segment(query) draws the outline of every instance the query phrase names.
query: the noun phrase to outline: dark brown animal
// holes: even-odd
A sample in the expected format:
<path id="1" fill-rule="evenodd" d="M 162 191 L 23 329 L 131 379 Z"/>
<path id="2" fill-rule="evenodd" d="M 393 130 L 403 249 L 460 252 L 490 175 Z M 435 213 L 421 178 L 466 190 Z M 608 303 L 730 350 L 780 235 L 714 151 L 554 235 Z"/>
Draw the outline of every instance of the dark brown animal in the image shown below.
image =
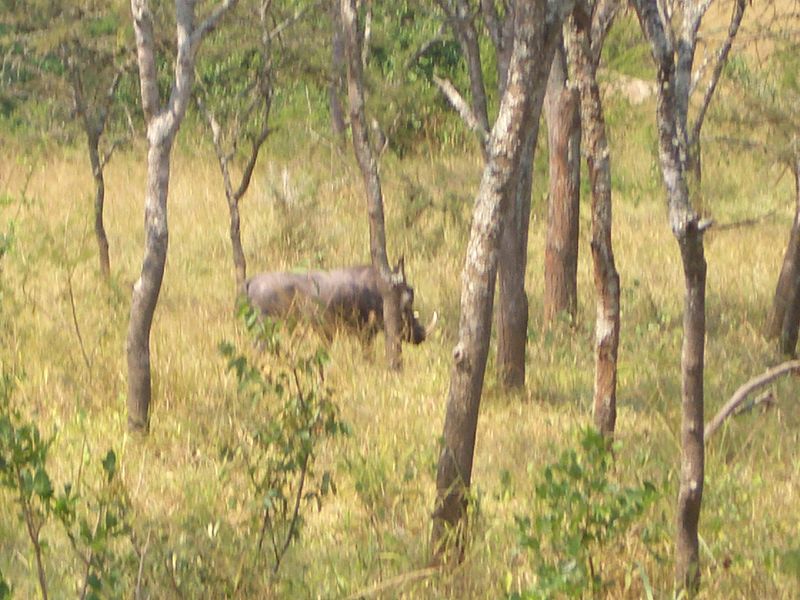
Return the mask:
<path id="1" fill-rule="evenodd" d="M 329 336 L 338 328 L 343 326 L 362 335 L 369 341 L 384 327 L 383 302 L 378 285 L 378 272 L 371 266 L 356 266 L 328 271 L 290 272 L 270 272 L 257 275 L 246 281 L 244 290 L 251 303 L 264 315 L 279 319 L 294 318 L 310 322 Z M 424 341 L 436 322 L 436 313 L 427 329 L 420 324 L 413 309 L 414 291 L 406 282 L 402 264 L 394 274 L 401 277 L 400 296 L 402 327 L 401 337 L 404 341 L 418 344 Z"/>

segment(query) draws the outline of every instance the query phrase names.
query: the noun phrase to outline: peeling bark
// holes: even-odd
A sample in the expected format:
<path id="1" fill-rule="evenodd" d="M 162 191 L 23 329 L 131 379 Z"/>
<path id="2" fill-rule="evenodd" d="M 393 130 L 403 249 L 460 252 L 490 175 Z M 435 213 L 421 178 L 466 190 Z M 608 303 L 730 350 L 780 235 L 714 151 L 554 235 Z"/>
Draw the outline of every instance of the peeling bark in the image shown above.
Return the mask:
<path id="1" fill-rule="evenodd" d="M 546 74 L 541 78 L 541 57 L 552 56 L 555 40 L 554 30 L 560 30 L 563 13 L 551 15 L 545 26 L 546 5 L 544 0 L 537 0 L 517 5 L 514 49 L 511 58 L 508 83 L 488 145 L 489 157 L 476 198 L 473 220 L 462 279 L 461 308 L 458 339 L 454 352 L 441 452 L 437 472 L 437 496 L 434 509 L 431 542 L 434 560 L 458 559 L 462 555 L 468 490 L 470 486 L 479 408 L 489 344 L 494 287 L 498 262 L 498 251 L 503 215 L 514 191 L 525 139 L 526 125 L 540 116 L 533 113 L 535 92 L 546 85 Z"/>
<path id="2" fill-rule="evenodd" d="M 706 262 L 704 257 L 703 234 L 710 223 L 700 220 L 692 208 L 689 194 L 687 170 L 687 141 L 686 129 L 693 55 L 700 22 L 709 4 L 683 0 L 684 17 L 679 34 L 677 48 L 672 43 L 673 36 L 668 34 L 670 23 L 663 20 L 656 0 L 635 0 L 634 5 L 643 30 L 650 44 L 657 69 L 657 121 L 660 164 L 667 194 L 669 222 L 681 253 L 685 287 L 682 349 L 681 354 L 681 467 L 676 519 L 675 554 L 675 576 L 677 589 L 693 594 L 698 590 L 700 582 L 700 566 L 698 529 L 704 482 L 704 450 L 703 437 Z"/>
<path id="3" fill-rule="evenodd" d="M 609 437 L 613 435 L 616 421 L 616 399 L 617 365 L 620 325 L 620 280 L 615 265 L 612 243 L 612 203 L 610 151 L 607 141 L 601 95 L 596 74 L 605 31 L 591 26 L 591 22 L 606 10 L 613 15 L 617 5 L 615 0 L 595 4 L 594 15 L 579 15 L 577 10 L 572 22 L 569 50 L 581 98 L 581 114 L 585 140 L 587 161 L 592 192 L 592 238 L 591 245 L 596 293 L 595 375 L 593 409 L 595 426 L 602 435 Z M 590 32 L 599 32 L 601 39 L 590 39 Z M 594 48 L 595 56 L 590 55 Z"/>

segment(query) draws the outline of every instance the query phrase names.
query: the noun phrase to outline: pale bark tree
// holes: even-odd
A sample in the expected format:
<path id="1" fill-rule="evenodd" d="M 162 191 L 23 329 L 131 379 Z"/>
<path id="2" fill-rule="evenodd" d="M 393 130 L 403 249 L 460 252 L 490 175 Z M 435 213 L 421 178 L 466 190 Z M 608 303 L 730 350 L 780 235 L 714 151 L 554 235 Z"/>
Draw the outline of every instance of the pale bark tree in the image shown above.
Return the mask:
<path id="1" fill-rule="evenodd" d="M 252 80 L 244 96 L 230 101 L 242 106 L 232 114 L 221 116 L 214 110 L 208 97 L 212 92 L 200 86 L 197 102 L 208 124 L 223 182 L 229 213 L 229 234 L 237 289 L 241 290 L 247 276 L 247 262 L 241 239 L 240 203 L 249 188 L 260 152 L 270 133 L 269 124 L 273 94 L 272 39 L 274 35 L 269 22 L 272 0 L 260 0 L 258 12 L 260 37 L 257 50 L 260 58 L 254 73 L 246 73 Z M 239 145 L 245 139 L 249 140 L 249 147 L 244 156 L 244 163 L 239 172 L 238 184 L 234 185 L 234 173 L 232 168 L 240 152 Z M 222 90 L 222 95 L 228 95 L 227 90 Z M 283 29 L 285 21 L 277 27 Z"/>
<path id="2" fill-rule="evenodd" d="M 380 275 L 379 287 L 383 301 L 387 364 L 390 369 L 397 370 L 402 367 L 400 298 L 401 266 L 393 271 L 389 266 L 386 248 L 386 238 L 382 191 L 377 162 L 370 144 L 366 118 L 363 84 L 363 57 L 362 46 L 365 34 L 358 26 L 357 15 L 357 0 L 341 0 L 341 17 L 347 66 L 349 108 L 354 150 L 364 181 L 370 232 L 370 252 L 372 264 Z"/>
<path id="3" fill-rule="evenodd" d="M 565 51 L 561 42 L 557 48 L 550 74 L 545 99 L 544 111 L 548 134 L 549 183 L 547 227 L 545 255 L 543 309 L 545 325 L 552 324 L 560 314 L 566 314 L 572 322 L 577 317 L 577 274 L 579 250 L 580 168 L 581 136 L 579 92 L 573 86 L 569 85 Z"/>
<path id="4" fill-rule="evenodd" d="M 581 99 L 581 116 L 587 162 L 592 193 L 592 238 L 591 245 L 596 293 L 595 375 L 593 404 L 594 422 L 599 432 L 605 436 L 613 436 L 616 420 L 617 362 L 620 326 L 620 278 L 615 266 L 612 241 L 612 201 L 610 151 L 607 140 L 601 94 L 596 76 L 603 44 L 606 35 L 620 4 L 618 0 L 599 0 L 592 5 L 578 3 L 568 26 L 568 41 L 569 55 Z"/>
<path id="5" fill-rule="evenodd" d="M 633 4 L 643 30 L 651 48 L 657 71 L 657 119 L 659 158 L 667 197 L 669 223 L 679 246 L 682 262 L 685 286 L 681 372 L 682 385 L 681 462 L 676 521 L 675 554 L 675 575 L 677 588 L 694 594 L 700 583 L 700 570 L 698 528 L 704 483 L 704 448 L 703 439 L 706 263 L 702 236 L 711 223 L 701 219 L 693 209 L 690 201 L 688 151 L 689 97 L 692 89 L 694 60 L 700 24 L 710 4 L 710 0 L 680 0 L 674 4 L 663 5 L 656 0 L 634 0 Z M 704 116 L 713 94 L 722 67 L 716 64 L 692 132 L 699 136 Z M 744 9 L 744 0 L 736 0 L 728 39 L 734 37 Z M 717 61 L 725 62 L 727 52 L 718 52 Z M 676 9 L 681 17 L 672 14 Z"/>
<path id="6" fill-rule="evenodd" d="M 148 149 L 145 200 L 145 246 L 141 273 L 133 288 L 130 318 L 126 349 L 128 369 L 128 428 L 133 431 L 147 432 L 149 425 L 149 410 L 152 391 L 151 384 L 150 333 L 165 268 L 168 242 L 167 204 L 170 175 L 170 159 L 174 141 L 183 119 L 190 97 L 194 80 L 196 55 L 203 39 L 235 4 L 237 0 L 225 0 L 216 6 L 207 17 L 198 24 L 195 17 L 195 2 L 191 0 L 175 0 L 176 30 L 176 54 L 173 84 L 167 100 L 162 105 L 158 84 L 153 15 L 148 0 L 131 0 L 131 9 L 136 43 L 142 105 L 147 131 Z"/>
<path id="7" fill-rule="evenodd" d="M 516 175 L 516 187 L 511 190 L 512 201 L 506 205 L 503 216 L 504 225 L 501 229 L 498 293 L 497 369 L 501 383 L 508 389 L 523 387 L 525 378 L 525 356 L 528 322 L 528 301 L 524 286 L 527 263 L 527 245 L 530 216 L 533 159 L 536 148 L 539 121 L 538 117 L 529 122 L 522 141 L 521 170 Z M 466 0 L 438 0 L 465 55 L 470 79 L 471 106 L 466 103 L 451 83 L 435 79 L 440 88 L 469 126 L 478 133 L 484 157 L 488 162 L 488 117 L 484 82 L 473 12 Z M 515 2 L 506 3 L 501 17 L 494 0 L 481 0 L 481 13 L 495 48 L 495 58 L 498 75 L 497 86 L 500 97 L 505 93 L 514 28 Z M 544 94 L 537 91 L 533 112 L 539 115 Z"/>
<path id="8" fill-rule="evenodd" d="M 554 1 L 548 6 L 545 0 L 518 3 L 516 7 L 513 50 L 510 60 L 508 81 L 499 112 L 487 144 L 488 159 L 477 195 L 462 280 L 461 305 L 458 340 L 454 350 L 442 446 L 437 473 L 437 496 L 433 514 L 432 551 L 437 560 L 449 558 L 451 549 L 457 559 L 463 547 L 464 521 L 471 478 L 479 408 L 488 352 L 495 281 L 499 259 L 500 234 L 507 205 L 513 201 L 528 124 L 539 119 L 534 96 L 543 97 L 556 40 L 565 14 L 572 7 L 566 2 Z"/>

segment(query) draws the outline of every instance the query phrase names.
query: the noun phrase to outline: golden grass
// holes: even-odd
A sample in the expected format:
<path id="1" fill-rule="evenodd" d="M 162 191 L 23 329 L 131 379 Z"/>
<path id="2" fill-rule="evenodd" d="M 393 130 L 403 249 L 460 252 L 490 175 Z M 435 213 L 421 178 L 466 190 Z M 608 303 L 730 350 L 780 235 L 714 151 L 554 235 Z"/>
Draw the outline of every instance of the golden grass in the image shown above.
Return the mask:
<path id="1" fill-rule="evenodd" d="M 141 150 L 119 155 L 108 165 L 107 219 L 114 284 L 106 286 L 97 275 L 91 219 L 91 183 L 84 155 L 73 149 L 0 165 L 0 180 L 15 202 L 0 209 L 0 227 L 15 221 L 16 242 L 1 271 L 11 320 L 1 355 L 4 367 L 20 373 L 16 400 L 44 431 L 56 433 L 50 468 L 59 482 L 74 478 L 81 464 L 114 446 L 134 508 L 138 536 L 153 536 L 152 570 L 168 548 L 193 564 L 201 553 L 223 572 L 236 560 L 202 533 L 211 522 L 234 535 L 245 525 L 247 501 L 241 475 L 221 464 L 220 445 L 247 415 L 216 346 L 223 338 L 247 344 L 233 317 L 234 280 L 227 234 L 227 215 L 216 164 L 206 144 L 176 151 L 169 199 L 170 243 L 168 264 L 152 336 L 155 393 L 149 438 L 130 438 L 125 429 L 125 341 L 130 286 L 138 275 L 142 250 L 143 163 Z M 537 181 L 527 283 L 532 304 L 527 387 L 521 395 L 508 397 L 497 386 L 490 361 L 477 440 L 474 480 L 480 505 L 466 562 L 452 574 L 417 573 L 426 567 L 429 518 L 460 295 L 460 271 L 480 164 L 471 147 L 464 155 L 385 159 L 382 165 L 392 257 L 403 253 L 423 316 L 438 308 L 441 328 L 426 345 L 405 348 L 405 372 L 391 375 L 382 368 L 382 342 L 366 357 L 356 340 L 342 335 L 333 340 L 328 378 L 353 435 L 326 444 L 321 465 L 335 470 L 339 493 L 309 515 L 302 537 L 290 552 L 278 587 L 265 588 L 285 597 L 345 597 L 375 587 L 378 597 L 494 598 L 532 583 L 530 559 L 517 547 L 513 515 L 533 511 L 532 487 L 542 468 L 575 440 L 571 432 L 587 422 L 592 389 L 594 296 L 588 250 L 588 206 L 583 207 L 579 276 L 580 312 L 576 326 L 540 331 L 544 226 L 542 176 Z M 670 595 L 672 574 L 671 539 L 678 459 L 682 279 L 677 248 L 666 225 L 665 208 L 648 131 L 612 132 L 615 187 L 614 246 L 622 283 L 623 326 L 619 368 L 618 475 L 625 485 L 646 477 L 660 489 L 660 500 L 603 562 L 611 582 L 607 598 L 644 596 L 643 571 L 660 598 Z M 774 387 L 780 402 L 774 412 L 733 419 L 709 445 L 703 516 L 703 598 L 794 598 L 800 593 L 798 582 L 780 570 L 780 553 L 797 545 L 800 480 L 795 382 L 785 380 Z M 740 383 L 779 359 L 759 333 L 777 276 L 791 218 L 791 190 L 766 165 L 706 148 L 704 192 L 719 223 L 776 210 L 776 216 L 752 227 L 710 233 L 707 239 L 708 279 L 707 412 L 710 417 Z M 284 139 L 286 151 L 275 157 L 267 148 L 243 207 L 243 239 L 251 271 L 349 264 L 368 260 L 367 230 L 361 182 L 352 160 L 321 143 L 301 146 Z M 34 564 L 7 492 L 0 492 L 0 568 L 23 598 L 35 594 Z M 66 542 L 49 526 L 45 532 L 52 545 L 46 560 L 57 598 L 69 594 L 73 586 Z M 70 268 L 79 326 L 91 367 L 87 367 L 77 343 L 66 280 Z M 28 164 L 34 168 L 26 203 L 18 199 Z M 151 590 L 153 597 L 173 597 L 167 586 Z M 510 489 L 500 487 L 500 472 L 510 472 Z M 650 106 L 625 109 L 653 118 Z M 410 197 L 422 199 L 416 212 Z"/>

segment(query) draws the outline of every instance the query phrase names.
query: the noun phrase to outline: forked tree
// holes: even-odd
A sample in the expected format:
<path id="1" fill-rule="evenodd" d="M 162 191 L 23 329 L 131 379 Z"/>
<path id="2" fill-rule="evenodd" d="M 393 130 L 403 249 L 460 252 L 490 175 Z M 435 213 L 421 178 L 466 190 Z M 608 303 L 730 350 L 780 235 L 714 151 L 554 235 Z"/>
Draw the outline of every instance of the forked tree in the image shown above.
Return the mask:
<path id="1" fill-rule="evenodd" d="M 693 68 L 700 24 L 710 5 L 710 0 L 684 0 L 663 4 L 655 0 L 634 0 L 633 4 L 654 58 L 657 74 L 657 131 L 660 165 L 666 190 L 669 224 L 677 241 L 681 256 L 684 278 L 683 338 L 681 356 L 681 405 L 682 411 L 680 476 L 676 518 L 675 561 L 676 587 L 691 594 L 698 589 L 700 582 L 700 566 L 698 528 L 704 483 L 704 451 L 703 434 L 706 267 L 703 237 L 711 222 L 702 219 L 692 208 L 689 185 L 690 173 L 689 155 L 690 135 L 698 135 L 729 49 L 743 15 L 745 0 L 736 0 L 728 36 L 716 55 L 713 71 L 696 118 L 690 130 L 689 99 L 693 83 Z"/>
<path id="2" fill-rule="evenodd" d="M 523 387 L 525 379 L 525 355 L 528 325 L 528 301 L 525 289 L 525 277 L 527 265 L 528 231 L 530 218 L 533 162 L 538 135 L 539 117 L 527 122 L 522 144 L 521 166 L 514 187 L 508 189 L 513 198 L 505 205 L 499 245 L 497 336 L 497 369 L 501 383 L 508 388 Z M 450 82 L 436 78 L 435 81 L 468 126 L 478 134 L 484 158 L 488 163 L 489 119 L 477 31 L 474 23 L 475 13 L 466 0 L 437 0 L 464 54 L 470 81 L 470 104 L 466 102 Z M 507 84 L 514 29 L 515 2 L 505 3 L 501 11 L 494 0 L 481 0 L 480 12 L 494 47 L 498 95 L 502 98 Z M 540 115 L 544 94 L 543 90 L 536 90 L 533 112 Z"/>
<path id="3" fill-rule="evenodd" d="M 382 297 L 385 333 L 387 365 L 392 371 L 402 368 L 400 296 L 400 289 L 402 268 L 391 269 L 387 258 L 385 225 L 382 190 L 378 167 L 370 142 L 366 116 L 363 80 L 363 51 L 364 33 L 359 26 L 357 16 L 357 0 L 341 0 L 340 6 L 347 67 L 349 109 L 354 151 L 364 180 L 370 235 L 370 252 L 372 264 L 379 275 L 378 286 Z"/>
<path id="4" fill-rule="evenodd" d="M 247 262 L 241 238 L 240 202 L 249 188 L 260 152 L 270 133 L 270 121 L 273 93 L 272 25 L 271 0 L 259 0 L 253 14 L 249 11 L 245 12 L 240 22 L 235 23 L 239 43 L 244 47 L 243 55 L 250 58 L 242 61 L 248 66 L 227 64 L 233 72 L 225 72 L 220 79 L 198 84 L 197 103 L 207 122 L 222 178 L 229 214 L 229 233 L 237 290 L 241 290 L 247 276 Z M 211 69 L 215 75 L 219 75 L 219 69 Z M 243 141 L 248 147 L 242 149 Z M 252 23 L 259 23 L 255 29 Z M 229 52 L 223 45 L 223 52 Z M 233 80 L 239 85 L 231 85 Z"/>
<path id="5" fill-rule="evenodd" d="M 183 120 L 192 91 L 197 53 L 203 39 L 235 4 L 237 0 L 223 0 L 200 23 L 196 23 L 194 0 L 175 0 L 176 36 L 176 56 L 174 66 L 174 77 L 168 98 L 162 103 L 157 76 L 157 60 L 153 13 L 148 0 L 130 0 L 136 44 L 142 106 L 146 125 L 148 146 L 145 200 L 145 246 L 141 273 L 133 288 L 130 317 L 126 348 L 128 371 L 128 428 L 133 431 L 146 432 L 149 427 L 149 411 L 151 396 L 150 332 L 163 278 L 167 255 L 168 239 L 167 204 L 170 175 L 170 160 L 174 141 Z"/>
<path id="6" fill-rule="evenodd" d="M 594 423 L 599 432 L 606 436 L 613 436 L 616 420 L 617 361 L 620 330 L 620 279 L 615 264 L 612 242 L 612 200 L 610 150 L 607 139 L 601 94 L 597 79 L 597 70 L 605 37 L 621 4 L 618 0 L 599 0 L 595 3 L 577 2 L 573 14 L 566 27 L 570 62 L 580 95 L 582 128 L 585 140 L 584 144 L 591 188 L 592 237 L 591 246 L 596 293 L 595 372 L 593 408 Z"/>
<path id="7" fill-rule="evenodd" d="M 476 197 L 462 280 L 460 317 L 457 343 L 454 349 L 441 453 L 438 464 L 431 545 L 436 561 L 458 556 L 463 548 L 465 519 L 472 472 L 476 431 L 492 323 L 491 319 L 495 282 L 499 259 L 500 237 L 505 211 L 511 202 L 522 160 L 524 140 L 530 123 L 539 119 L 536 97 L 543 97 L 552 58 L 564 16 L 572 8 L 568 2 L 537 0 L 517 3 L 514 13 L 514 42 L 508 70 L 508 82 L 501 100 L 500 111 L 487 142 L 487 161 Z"/>

